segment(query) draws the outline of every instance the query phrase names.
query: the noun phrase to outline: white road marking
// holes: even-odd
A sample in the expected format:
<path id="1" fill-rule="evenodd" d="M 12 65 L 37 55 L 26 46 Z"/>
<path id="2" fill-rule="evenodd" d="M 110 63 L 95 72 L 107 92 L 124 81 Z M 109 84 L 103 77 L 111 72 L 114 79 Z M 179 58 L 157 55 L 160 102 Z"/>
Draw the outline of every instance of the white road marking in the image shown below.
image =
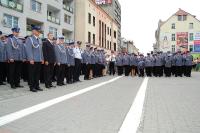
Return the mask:
<path id="1" fill-rule="evenodd" d="M 148 82 L 148 78 L 145 78 L 143 82 L 138 91 L 134 101 L 127 115 L 126 116 L 126 117 L 118 133 L 136 133 L 139 126 L 143 110 L 144 101 L 145 99 L 145 95 L 147 87 Z"/>
<path id="2" fill-rule="evenodd" d="M 117 80 L 121 78 L 123 76 L 119 76 L 119 77 L 114 78 L 108 81 L 100 83 L 96 85 L 91 86 L 81 90 L 68 94 L 65 95 L 57 98 L 52 99 L 47 101 L 33 106 L 16 112 L 0 117 L 0 126 L 6 125 L 7 124 L 24 117 L 39 111 L 54 105 L 64 101 L 72 98 L 85 93 L 95 89 L 104 85 L 108 84 Z"/>

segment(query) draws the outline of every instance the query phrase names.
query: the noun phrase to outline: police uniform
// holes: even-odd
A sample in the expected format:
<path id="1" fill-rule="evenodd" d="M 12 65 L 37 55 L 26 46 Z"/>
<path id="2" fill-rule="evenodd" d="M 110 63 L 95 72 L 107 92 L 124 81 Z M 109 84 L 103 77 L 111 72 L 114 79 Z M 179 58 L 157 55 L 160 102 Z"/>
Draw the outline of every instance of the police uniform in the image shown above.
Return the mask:
<path id="1" fill-rule="evenodd" d="M 163 74 L 163 70 L 162 72 L 163 68 L 162 70 L 163 64 L 163 59 L 159 53 L 156 57 L 155 55 L 155 74 L 156 78 L 157 76 L 161 77 Z"/>
<path id="2" fill-rule="evenodd" d="M 173 57 L 169 54 L 165 57 L 165 76 L 167 77 L 171 77 L 171 70 Z"/>
<path id="3" fill-rule="evenodd" d="M 6 46 L 7 57 L 9 61 L 9 82 L 11 86 L 11 88 L 16 89 L 16 87 L 24 87 L 20 85 L 21 68 L 23 59 L 23 44 L 21 40 L 16 36 L 14 36 L 14 33 L 12 36 L 8 38 L 7 47 Z M 20 29 L 18 28 L 12 28 L 12 32 L 19 33 Z"/>
<path id="4" fill-rule="evenodd" d="M 145 70 L 147 77 L 151 77 L 152 75 L 152 74 L 153 60 L 151 56 L 150 55 L 149 53 L 148 55 L 145 59 Z"/>
<path id="5" fill-rule="evenodd" d="M 144 72 L 145 64 L 145 60 L 143 56 L 144 55 L 140 55 L 140 57 L 138 61 L 138 67 L 139 77 L 144 77 Z"/>
<path id="6" fill-rule="evenodd" d="M 123 73 L 123 60 L 122 62 L 123 58 L 122 60 L 122 55 L 120 52 L 116 57 L 116 63 L 118 74 L 120 77 Z"/>
<path id="7" fill-rule="evenodd" d="M 185 75 L 187 77 L 191 77 L 191 73 L 193 62 L 193 57 L 190 53 L 189 51 L 188 51 L 185 57 L 185 68 L 186 66 Z"/>
<path id="8" fill-rule="evenodd" d="M 130 62 L 131 72 L 132 76 L 135 76 L 136 74 L 138 61 L 137 56 L 136 54 L 132 54 L 130 57 Z"/>
<path id="9" fill-rule="evenodd" d="M 69 43 L 69 45 L 66 49 L 67 59 L 67 67 L 66 71 L 67 83 L 70 84 L 74 82 L 73 80 L 74 78 L 73 79 L 74 74 L 73 76 L 74 71 L 75 61 L 75 55 L 73 51 L 74 43 L 73 41 L 73 43 Z"/>
<path id="10" fill-rule="evenodd" d="M 57 68 L 56 76 L 57 78 L 57 85 L 60 86 L 64 85 L 64 78 L 65 70 L 67 62 L 67 57 L 65 48 L 64 44 L 57 44 L 55 47 L 56 62 Z M 59 39 L 65 39 L 61 37 L 60 37 Z"/>
<path id="11" fill-rule="evenodd" d="M 125 72 L 125 76 L 129 76 L 130 70 L 130 57 L 126 52 L 123 56 L 123 60 L 122 61 Z"/>
<path id="12" fill-rule="evenodd" d="M 39 87 L 40 71 L 41 67 L 41 63 L 42 63 L 44 59 L 43 59 L 42 42 L 40 38 L 34 35 L 33 35 L 29 37 L 28 37 L 26 41 L 26 49 L 27 59 L 30 63 L 29 64 L 29 83 L 30 91 L 34 92 L 41 91 L 43 90 Z M 32 29 L 38 32 L 40 31 L 40 27 L 38 26 L 33 26 Z"/>
<path id="13" fill-rule="evenodd" d="M 6 63 L 5 65 L 6 59 L 6 48 L 5 44 L 1 39 L 0 41 L 0 85 L 4 85 L 6 84 L 2 82 L 5 80 L 4 74 L 5 72 L 5 67 Z M 1 37 L 2 33 L 0 30 L 0 35 Z"/>
<path id="14" fill-rule="evenodd" d="M 89 78 L 91 67 L 91 54 L 92 54 L 90 50 L 90 46 L 88 44 L 86 47 L 85 55 L 84 53 L 85 57 L 84 55 L 85 60 L 84 58 L 86 65 L 86 72 L 84 78 L 84 80 L 88 80 L 91 78 Z"/>
<path id="15" fill-rule="evenodd" d="M 179 76 L 182 77 L 183 71 L 183 62 L 184 64 L 183 55 L 182 57 L 180 50 L 175 57 L 175 64 L 176 68 L 175 77 Z"/>

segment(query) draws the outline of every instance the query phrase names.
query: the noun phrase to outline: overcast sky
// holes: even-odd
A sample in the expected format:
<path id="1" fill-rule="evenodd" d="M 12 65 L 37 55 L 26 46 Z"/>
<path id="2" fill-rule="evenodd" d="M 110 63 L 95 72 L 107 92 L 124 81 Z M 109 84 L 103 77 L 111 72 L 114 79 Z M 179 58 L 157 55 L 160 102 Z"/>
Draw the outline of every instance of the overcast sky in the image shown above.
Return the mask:
<path id="1" fill-rule="evenodd" d="M 121 4 L 122 8 L 122 37 L 124 37 L 127 39 L 133 40 L 135 43 L 136 47 L 138 47 L 142 53 L 146 53 L 154 49 L 152 47 L 155 40 L 155 31 L 157 28 L 158 23 L 159 19 L 163 20 L 164 21 L 166 20 L 180 8 L 192 14 L 192 15 L 196 15 L 199 20 L 200 18 L 200 0 L 118 0 Z"/>

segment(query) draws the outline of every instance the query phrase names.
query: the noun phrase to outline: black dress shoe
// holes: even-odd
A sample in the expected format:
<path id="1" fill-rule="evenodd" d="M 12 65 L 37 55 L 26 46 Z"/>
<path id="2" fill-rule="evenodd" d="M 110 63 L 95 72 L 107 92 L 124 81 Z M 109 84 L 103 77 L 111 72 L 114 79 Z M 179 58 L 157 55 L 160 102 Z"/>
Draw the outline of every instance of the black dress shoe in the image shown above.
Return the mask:
<path id="1" fill-rule="evenodd" d="M 1 82 L 0 85 L 7 85 L 5 83 Z"/>
<path id="2" fill-rule="evenodd" d="M 11 85 L 12 90 L 13 89 L 16 89 L 16 86 L 15 85 Z"/>
<path id="3" fill-rule="evenodd" d="M 52 84 L 48 86 L 55 88 L 57 87 L 55 86 L 54 86 Z"/>
<path id="4" fill-rule="evenodd" d="M 50 87 L 49 85 L 45 85 L 45 86 L 48 90 Z"/>
<path id="5" fill-rule="evenodd" d="M 63 86 L 63 84 L 57 84 L 57 86 Z"/>
<path id="6" fill-rule="evenodd" d="M 35 89 L 30 89 L 31 92 L 37 92 L 37 90 Z"/>
<path id="7" fill-rule="evenodd" d="M 64 83 L 62 83 L 62 85 L 67 85 Z"/>
<path id="8" fill-rule="evenodd" d="M 43 91 L 43 89 L 41 89 L 40 87 L 35 90 L 39 91 Z"/>
<path id="9" fill-rule="evenodd" d="M 24 86 L 19 85 L 15 85 L 15 87 L 20 88 L 24 88 Z"/>

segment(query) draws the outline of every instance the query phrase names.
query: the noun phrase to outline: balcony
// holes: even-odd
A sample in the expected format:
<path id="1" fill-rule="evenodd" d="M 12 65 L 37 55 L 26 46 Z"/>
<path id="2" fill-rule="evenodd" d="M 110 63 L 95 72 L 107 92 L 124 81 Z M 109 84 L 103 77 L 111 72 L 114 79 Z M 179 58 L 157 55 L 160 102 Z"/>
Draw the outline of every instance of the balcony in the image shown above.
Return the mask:
<path id="1" fill-rule="evenodd" d="M 56 18 L 57 17 L 47 16 L 47 20 L 53 23 L 60 25 L 60 19 Z"/>
<path id="2" fill-rule="evenodd" d="M 63 9 L 73 14 L 73 8 L 64 4 L 63 7 Z"/>
<path id="3" fill-rule="evenodd" d="M 23 12 L 23 5 L 17 2 L 9 0 L 0 0 L 0 5 L 7 8 L 12 9 L 19 12 Z"/>

